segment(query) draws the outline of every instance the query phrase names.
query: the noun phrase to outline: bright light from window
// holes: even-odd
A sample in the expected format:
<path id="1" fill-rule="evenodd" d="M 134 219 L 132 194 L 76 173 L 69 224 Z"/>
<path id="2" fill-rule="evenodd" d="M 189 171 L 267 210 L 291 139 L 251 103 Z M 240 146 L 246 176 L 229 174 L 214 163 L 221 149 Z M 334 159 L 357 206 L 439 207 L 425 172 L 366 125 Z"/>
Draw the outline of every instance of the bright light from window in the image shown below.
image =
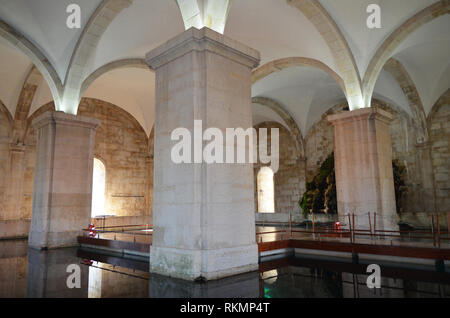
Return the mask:
<path id="1" fill-rule="evenodd" d="M 106 170 L 104 164 L 99 160 L 94 158 L 93 177 L 92 203 L 91 212 L 91 217 L 95 217 L 99 215 L 105 215 L 105 190 L 106 180 L 105 178 L 106 174 Z"/>
<path id="2" fill-rule="evenodd" d="M 274 174 L 271 168 L 267 167 L 262 167 L 259 172 L 257 178 L 258 202 L 258 212 L 265 213 L 275 213 L 274 192 Z"/>
<path id="3" fill-rule="evenodd" d="M 176 0 L 180 9 L 186 30 L 192 27 L 199 29 L 207 27 L 219 33 L 223 34 L 231 4 L 231 0 Z"/>

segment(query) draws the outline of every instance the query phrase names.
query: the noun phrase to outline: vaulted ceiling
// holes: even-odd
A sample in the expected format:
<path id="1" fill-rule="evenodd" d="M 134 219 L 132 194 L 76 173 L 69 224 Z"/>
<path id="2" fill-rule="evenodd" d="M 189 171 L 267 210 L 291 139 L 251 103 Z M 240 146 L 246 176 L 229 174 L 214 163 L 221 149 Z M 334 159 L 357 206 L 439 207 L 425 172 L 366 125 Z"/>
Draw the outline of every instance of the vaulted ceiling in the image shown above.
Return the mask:
<path id="1" fill-rule="evenodd" d="M 43 77 L 32 103 L 30 114 L 41 106 L 55 99 L 63 110 L 65 103 L 75 103 L 82 96 L 102 99 L 122 107 L 136 118 L 149 135 L 154 122 L 154 73 L 142 66 L 142 60 L 147 52 L 185 30 L 190 18 L 201 24 L 205 15 L 211 14 L 218 19 L 226 19 L 223 34 L 261 51 L 261 69 L 269 63 L 292 57 L 304 58 L 305 63 L 295 64 L 255 77 L 252 92 L 253 97 L 265 97 L 274 101 L 293 118 L 304 135 L 328 108 L 347 99 L 354 108 L 369 106 L 362 101 L 373 96 L 393 104 L 413 116 L 409 102 L 395 76 L 382 68 L 391 57 L 401 63 L 419 92 L 425 114 L 429 113 L 436 100 L 450 87 L 450 32 L 449 1 L 419 0 L 236 0 L 220 4 L 223 0 L 93 0 L 0 0 L 0 98 L 13 116 L 22 86 L 33 64 L 41 71 Z M 263 105 L 254 104 L 254 121 L 274 120 L 286 125 L 283 118 L 276 112 Z M 74 2 L 81 6 L 81 29 L 66 28 L 67 6 Z M 370 29 L 366 26 L 367 6 L 372 3 L 380 5 L 382 28 Z M 85 43 L 92 43 L 86 58 L 78 52 Z M 77 88 L 71 91 L 64 86 L 68 83 Z"/>

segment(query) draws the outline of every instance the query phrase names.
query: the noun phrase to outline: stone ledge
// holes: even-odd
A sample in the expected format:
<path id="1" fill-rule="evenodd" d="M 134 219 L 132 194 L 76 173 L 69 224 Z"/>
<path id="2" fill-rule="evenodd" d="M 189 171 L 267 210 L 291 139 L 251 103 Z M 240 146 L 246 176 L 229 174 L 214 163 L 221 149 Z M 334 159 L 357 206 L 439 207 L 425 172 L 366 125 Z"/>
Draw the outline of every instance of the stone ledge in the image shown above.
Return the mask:
<path id="1" fill-rule="evenodd" d="M 155 69 L 159 68 L 180 57 L 193 51 L 208 51 L 212 53 L 217 54 L 254 69 L 259 65 L 260 57 L 259 52 L 247 46 L 205 27 L 201 29 L 197 29 L 193 27 L 146 54 L 146 61 L 150 68 Z"/>
<path id="2" fill-rule="evenodd" d="M 80 116 L 69 114 L 59 111 L 53 112 L 46 112 L 32 121 L 32 126 L 36 129 L 42 128 L 44 126 L 50 124 L 62 124 L 74 126 L 90 128 L 95 129 L 100 125 L 101 121 L 95 118 Z"/>
<path id="3" fill-rule="evenodd" d="M 327 120 L 333 125 L 336 125 L 337 123 L 354 122 L 352 121 L 364 120 L 377 119 L 387 123 L 390 123 L 394 118 L 392 114 L 388 112 L 381 109 L 372 107 L 364 108 L 352 111 L 348 111 L 337 114 L 327 116 Z"/>

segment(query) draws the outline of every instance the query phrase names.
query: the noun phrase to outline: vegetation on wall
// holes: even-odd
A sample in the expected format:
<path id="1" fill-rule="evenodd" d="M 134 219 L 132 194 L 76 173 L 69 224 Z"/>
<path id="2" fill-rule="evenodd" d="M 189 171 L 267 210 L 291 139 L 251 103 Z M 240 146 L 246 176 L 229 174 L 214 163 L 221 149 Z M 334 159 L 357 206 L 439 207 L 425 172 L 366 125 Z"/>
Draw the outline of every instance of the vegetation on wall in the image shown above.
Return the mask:
<path id="1" fill-rule="evenodd" d="M 401 199 L 403 195 L 406 191 L 406 186 L 404 180 L 405 166 L 396 160 L 393 160 L 392 165 L 393 165 L 393 169 L 394 185 L 395 191 L 396 209 L 397 213 L 403 212 L 401 210 Z"/>
<path id="2" fill-rule="evenodd" d="M 333 153 L 327 157 L 320 167 L 318 173 L 311 182 L 306 182 L 306 189 L 299 203 L 305 218 L 311 213 L 337 214 L 337 198 L 335 174 L 334 163 L 334 153 Z M 401 164 L 396 161 L 392 162 L 393 167 L 395 192 L 397 213 L 401 212 L 400 205 L 400 200 L 405 191 L 404 173 L 405 169 Z"/>
<path id="3" fill-rule="evenodd" d="M 334 153 L 333 153 L 327 157 L 320 167 L 318 173 L 311 182 L 306 182 L 306 190 L 302 198 L 299 202 L 302 209 L 304 217 L 306 217 L 311 213 L 318 213 L 337 214 L 337 199 L 334 164 Z"/>

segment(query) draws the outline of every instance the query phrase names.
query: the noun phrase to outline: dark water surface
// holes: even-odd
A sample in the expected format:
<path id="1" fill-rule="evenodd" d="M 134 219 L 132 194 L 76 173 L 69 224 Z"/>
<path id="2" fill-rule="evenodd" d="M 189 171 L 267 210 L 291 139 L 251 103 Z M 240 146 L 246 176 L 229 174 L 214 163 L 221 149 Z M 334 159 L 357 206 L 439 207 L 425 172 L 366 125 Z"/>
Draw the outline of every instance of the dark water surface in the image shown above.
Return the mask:
<path id="1" fill-rule="evenodd" d="M 366 272 L 367 264 L 357 264 L 297 258 L 285 258 L 262 263 L 259 271 L 207 283 L 194 283 L 148 274 L 148 262 L 99 254 L 95 252 L 71 248 L 43 251 L 28 249 L 26 240 L 17 241 L 0 241 L 0 297 L 68 297 L 72 298 L 123 297 L 143 298 L 152 297 L 210 297 L 227 298 L 231 297 L 262 298 L 315 298 L 319 297 L 344 298 L 373 297 L 380 298 L 415 298 L 430 297 L 437 298 L 450 298 L 450 275 L 448 267 L 445 272 L 439 272 L 432 268 L 400 268 L 393 266 L 382 266 L 381 289 L 368 289 L 366 282 L 368 276 Z M 68 288 L 67 281 L 72 272 L 66 271 L 71 264 L 79 265 L 81 288 Z"/>

